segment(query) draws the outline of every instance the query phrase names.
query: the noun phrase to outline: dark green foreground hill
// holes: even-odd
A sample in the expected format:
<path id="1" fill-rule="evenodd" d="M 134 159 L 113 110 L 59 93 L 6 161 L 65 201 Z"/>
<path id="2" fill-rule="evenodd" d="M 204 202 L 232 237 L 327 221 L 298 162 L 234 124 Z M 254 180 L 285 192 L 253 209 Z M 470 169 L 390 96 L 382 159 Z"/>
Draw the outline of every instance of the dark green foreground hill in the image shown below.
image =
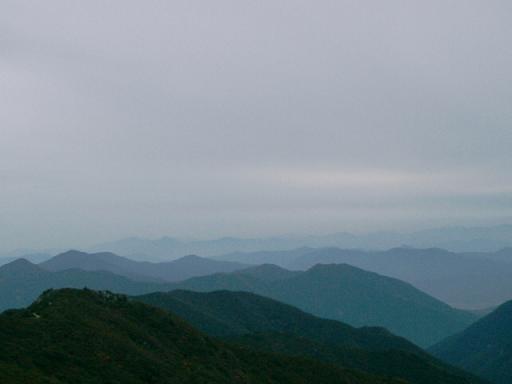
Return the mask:
<path id="1" fill-rule="evenodd" d="M 486 316 L 462 332 L 445 340 L 430 349 L 432 353 L 444 360 L 481 376 L 497 384 L 512 384 L 512 301 L 508 301 Z"/>
<path id="2" fill-rule="evenodd" d="M 400 377 L 414 384 L 477 383 L 479 380 L 457 369 L 444 364 L 405 339 L 394 335 L 382 328 L 372 327 L 355 328 L 338 321 L 322 319 L 304 312 L 294 307 L 268 298 L 245 292 L 220 291 L 205 293 L 178 290 L 167 293 L 154 293 L 133 298 L 166 309 L 179 316 L 206 333 L 242 345 L 265 351 L 312 358 L 342 366 L 390 377 Z"/>
<path id="3" fill-rule="evenodd" d="M 395 380 L 378 378 L 371 375 L 343 369 L 306 359 L 293 358 L 253 351 L 247 348 L 226 344 L 204 335 L 168 312 L 140 303 L 128 301 L 125 296 L 82 290 L 65 289 L 56 291 L 47 291 L 34 303 L 26 309 L 7 311 L 0 315 L 0 384 L 19 383 L 79 384 L 94 383 L 144 384 L 187 383 L 302 383 L 334 383 L 357 384 L 400 383 Z"/>

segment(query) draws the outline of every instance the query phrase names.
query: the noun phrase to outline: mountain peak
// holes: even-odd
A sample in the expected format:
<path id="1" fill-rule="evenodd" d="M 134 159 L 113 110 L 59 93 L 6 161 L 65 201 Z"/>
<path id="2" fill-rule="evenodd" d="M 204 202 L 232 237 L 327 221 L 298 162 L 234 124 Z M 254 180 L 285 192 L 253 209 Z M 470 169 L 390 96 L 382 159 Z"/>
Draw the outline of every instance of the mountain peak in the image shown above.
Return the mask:
<path id="1" fill-rule="evenodd" d="M 202 264 L 207 263 L 212 260 L 211 259 L 192 254 L 190 254 L 181 257 L 170 262 L 176 265 L 177 264 L 186 264 L 184 265 L 191 264 Z"/>
<path id="2" fill-rule="evenodd" d="M 384 281 L 384 280 L 388 281 L 393 280 L 401 284 L 403 283 L 402 281 L 393 279 L 389 277 L 377 274 L 377 273 L 365 270 L 346 263 L 331 263 L 325 264 L 321 263 L 315 265 L 304 272 L 304 276 L 311 276 L 317 278 L 335 279 L 344 278 L 353 278 L 364 281 L 369 281 L 377 279 Z"/>
<path id="3" fill-rule="evenodd" d="M 0 267 L 0 274 L 10 276 L 14 275 L 30 273 L 41 272 L 42 270 L 41 268 L 24 258 L 20 258 L 11 262 Z"/>
<path id="4" fill-rule="evenodd" d="M 88 253 L 81 251 L 73 249 L 70 249 L 70 250 L 60 253 L 53 257 L 54 258 L 68 258 L 72 257 L 75 258 L 81 257 L 85 257 L 89 254 Z"/>
<path id="5" fill-rule="evenodd" d="M 254 266 L 238 271 L 239 274 L 248 275 L 252 276 L 264 281 L 273 281 L 285 279 L 294 276 L 300 272 L 288 270 L 274 264 L 266 263 L 260 265 Z"/>
<path id="6" fill-rule="evenodd" d="M 69 251 L 59 254 L 40 264 L 43 268 L 51 270 L 59 270 L 76 268 L 83 269 L 103 269 L 99 267 L 104 265 L 106 263 L 112 263 L 127 260 L 129 260 L 109 252 L 93 253 L 92 254 L 76 250 L 69 250 Z"/>
<path id="7" fill-rule="evenodd" d="M 25 258 L 21 257 L 23 258 L 19 258 L 7 264 L 10 265 L 30 265 L 34 264 L 32 263 Z"/>
<path id="8" fill-rule="evenodd" d="M 333 273 L 347 271 L 358 271 L 370 273 L 372 272 L 363 271 L 362 269 L 353 266 L 346 263 L 328 263 L 326 264 L 322 263 L 318 263 L 320 264 L 316 264 L 307 270 L 306 272 L 322 272 Z"/>

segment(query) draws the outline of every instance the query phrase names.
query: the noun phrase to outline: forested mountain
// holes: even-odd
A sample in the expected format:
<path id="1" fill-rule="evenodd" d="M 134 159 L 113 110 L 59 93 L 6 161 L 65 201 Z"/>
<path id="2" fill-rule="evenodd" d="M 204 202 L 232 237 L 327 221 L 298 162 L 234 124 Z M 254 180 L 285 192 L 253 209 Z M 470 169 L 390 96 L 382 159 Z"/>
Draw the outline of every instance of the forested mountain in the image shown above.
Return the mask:
<path id="1" fill-rule="evenodd" d="M 187 291 L 174 291 L 167 293 L 154 293 L 133 298 L 137 300 L 166 309 L 183 318 L 199 329 L 211 335 L 262 350 L 315 358 L 342 366 L 361 370 L 389 377 L 399 377 L 416 384 L 477 382 L 479 381 L 438 361 L 413 344 L 402 338 L 395 336 L 381 328 L 366 327 L 357 329 L 337 321 L 322 319 L 301 311 L 291 306 L 260 296 L 245 292 L 218 291 L 207 293 L 202 293 Z"/>
<path id="2" fill-rule="evenodd" d="M 291 272 L 275 266 L 264 265 L 230 273 L 221 273 L 193 278 L 177 283 L 142 282 L 104 271 L 86 271 L 78 269 L 70 269 L 54 272 L 47 271 L 25 260 L 19 260 L 0 267 L 0 310 L 26 306 L 47 288 L 78 288 L 87 287 L 100 290 L 110 290 L 118 293 L 137 294 L 178 289 L 186 289 L 198 291 L 211 291 L 221 289 L 252 292 L 279 300 L 321 317 L 344 321 L 354 326 L 383 326 L 398 335 L 403 336 L 423 347 L 431 345 L 450 335 L 462 330 L 477 318 L 474 314 L 454 309 L 418 290 L 407 283 L 346 265 L 337 264 L 316 266 L 304 272 Z"/>
<path id="3" fill-rule="evenodd" d="M 444 360 L 481 376 L 497 384 L 507 384 L 512 383 L 512 300 L 501 306 L 460 333 L 448 338 L 430 349 L 433 354 Z"/>
<path id="4" fill-rule="evenodd" d="M 26 309 L 8 311 L 0 315 L 0 382 L 12 384 L 25 383 L 38 384 L 91 383 L 128 383 L 132 384 L 165 383 L 270 383 L 370 384 L 399 383 L 399 381 L 349 370 L 307 359 L 294 358 L 254 351 L 250 349 L 226 344 L 212 339 L 197 331 L 186 323 L 165 311 L 140 303 L 127 300 L 125 296 L 82 290 L 48 291 Z"/>
<path id="5" fill-rule="evenodd" d="M 383 276 L 344 264 L 316 265 L 305 272 L 293 273 L 281 272 L 282 278 L 276 280 L 260 279 L 255 271 L 262 267 L 249 268 L 246 274 L 243 270 L 229 274 L 218 274 L 190 279 L 175 285 L 176 288 L 200 291 L 229 290 L 254 292 L 295 306 L 305 311 L 321 317 L 343 321 L 355 326 L 383 326 L 398 335 L 403 336 L 423 347 L 431 345 L 450 335 L 462 330 L 477 318 L 474 314 L 455 309 L 428 295 L 408 284 L 396 279 Z"/>
<path id="6" fill-rule="evenodd" d="M 368 251 L 356 249 L 324 248 L 303 248 L 287 251 L 269 252 L 239 253 L 221 256 L 219 259 L 259 264 L 264 263 L 272 263 L 294 270 L 305 270 L 317 264 L 346 263 L 363 269 L 403 280 L 447 303 L 458 308 L 479 309 L 496 306 L 512 298 L 512 253 L 510 248 L 495 252 L 483 252 L 457 253 L 438 248 L 418 249 L 407 247 L 401 247 L 382 251 Z"/>

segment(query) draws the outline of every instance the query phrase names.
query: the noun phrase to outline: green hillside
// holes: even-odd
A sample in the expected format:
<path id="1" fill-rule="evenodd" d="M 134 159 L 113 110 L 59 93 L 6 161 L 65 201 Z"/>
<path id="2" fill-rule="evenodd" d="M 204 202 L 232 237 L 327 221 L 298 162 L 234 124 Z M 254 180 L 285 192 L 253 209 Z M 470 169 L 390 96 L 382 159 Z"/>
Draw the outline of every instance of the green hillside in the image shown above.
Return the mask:
<path id="1" fill-rule="evenodd" d="M 175 291 L 167 293 L 154 293 L 133 298 L 166 309 L 178 315 L 208 334 L 261 350 L 299 356 L 305 356 L 376 374 L 406 379 L 412 383 L 422 384 L 437 383 L 466 383 L 479 381 L 456 369 L 445 365 L 405 339 L 391 334 L 384 329 L 366 327 L 357 329 L 337 321 L 318 318 L 289 305 L 247 292 L 218 291 L 207 293 L 202 293 L 187 291 Z"/>
<path id="2" fill-rule="evenodd" d="M 232 346 L 212 339 L 197 331 L 186 323 L 165 311 L 140 303 L 128 301 L 125 296 L 82 290 L 64 289 L 45 293 L 27 309 L 5 311 L 0 318 L 0 382 L 8 384 L 35 383 L 61 384 L 66 383 L 117 383 L 121 384 L 176 383 L 329 383 L 360 384 L 399 383 L 395 380 L 378 378 L 367 374 L 340 368 L 306 359 L 293 358 L 253 351 L 244 347 Z"/>
<path id="3" fill-rule="evenodd" d="M 508 301 L 486 316 L 462 332 L 445 340 L 431 348 L 432 353 L 444 360 L 481 376 L 497 384 L 507 384 L 512 383 L 512 301 Z"/>
<path id="4" fill-rule="evenodd" d="M 398 335 L 405 337 L 422 347 L 430 346 L 448 336 L 463 330 L 475 320 L 476 316 L 468 312 L 455 309 L 402 281 L 377 274 L 344 264 L 316 265 L 303 273 L 284 274 L 282 279 L 262 280 L 252 267 L 247 273 L 243 271 L 227 274 L 218 274 L 190 279 L 175 285 L 175 288 L 205 292 L 219 290 L 247 291 L 270 297 L 321 317 L 339 320 L 354 326 L 383 326 Z"/>

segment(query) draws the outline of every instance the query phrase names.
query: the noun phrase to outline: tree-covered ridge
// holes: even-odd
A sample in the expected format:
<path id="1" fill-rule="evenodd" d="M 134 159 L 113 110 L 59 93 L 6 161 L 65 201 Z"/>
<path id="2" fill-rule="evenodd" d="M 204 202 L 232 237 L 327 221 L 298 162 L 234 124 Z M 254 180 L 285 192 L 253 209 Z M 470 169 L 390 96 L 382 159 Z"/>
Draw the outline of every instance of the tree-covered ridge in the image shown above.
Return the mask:
<path id="1" fill-rule="evenodd" d="M 132 295 L 181 289 L 201 291 L 227 290 L 252 292 L 290 304 L 320 317 L 343 321 L 354 326 L 382 326 L 396 334 L 407 338 L 422 347 L 426 347 L 464 329 L 476 319 L 476 315 L 455 309 L 402 281 L 343 264 L 318 265 L 304 272 L 294 272 L 285 270 L 276 266 L 264 265 L 229 273 L 220 273 L 188 279 L 182 282 L 166 283 L 135 281 L 125 276 L 117 275 L 107 271 L 87 271 L 79 269 L 70 269 L 52 272 L 21 259 L 0 267 L 0 310 L 27 306 L 45 290 L 51 288 L 81 288 L 86 287 L 97 290 L 105 290 Z"/>
<path id="2" fill-rule="evenodd" d="M 480 382 L 479 380 L 434 358 L 404 338 L 398 337 L 381 328 L 373 327 L 356 328 L 337 321 L 319 318 L 286 304 L 268 298 L 245 292 L 219 291 L 204 293 L 178 290 L 167 293 L 154 293 L 133 298 L 149 304 L 161 307 L 183 318 L 199 329 L 209 334 L 242 345 L 265 351 L 312 358 L 339 365 L 391 377 L 399 377 L 416 384 L 445 383 L 463 383 Z"/>
<path id="3" fill-rule="evenodd" d="M 508 384 L 512 382 L 512 301 L 508 301 L 489 314 L 460 333 L 448 338 L 430 349 L 432 353 L 444 360 L 481 376 L 497 384 Z"/>
<path id="4" fill-rule="evenodd" d="M 204 335 L 183 321 L 165 311 L 141 303 L 129 301 L 125 296 L 86 290 L 63 289 L 46 291 L 39 299 L 26 309 L 5 311 L 0 318 L 0 382 L 8 384 L 27 383 L 47 383 L 52 384 L 75 383 L 121 383 L 125 384 L 168 383 L 290 383 L 395 384 L 397 380 L 381 378 L 355 371 L 343 369 L 311 360 L 264 353 L 223 343 Z"/>
<path id="5" fill-rule="evenodd" d="M 189 279 L 174 285 L 180 289 L 208 292 L 218 290 L 246 291 L 255 293 L 287 303 L 320 317 L 342 321 L 354 326 L 383 326 L 395 334 L 405 337 L 422 347 L 428 347 L 448 336 L 463 330 L 475 320 L 476 316 L 468 312 L 455 309 L 423 292 L 403 281 L 363 270 L 346 264 L 319 264 L 306 271 L 289 275 L 284 274 L 282 279 L 264 280 L 254 270 L 261 267 L 250 268 L 247 273 L 243 270 L 232 273 L 217 274 Z"/>

